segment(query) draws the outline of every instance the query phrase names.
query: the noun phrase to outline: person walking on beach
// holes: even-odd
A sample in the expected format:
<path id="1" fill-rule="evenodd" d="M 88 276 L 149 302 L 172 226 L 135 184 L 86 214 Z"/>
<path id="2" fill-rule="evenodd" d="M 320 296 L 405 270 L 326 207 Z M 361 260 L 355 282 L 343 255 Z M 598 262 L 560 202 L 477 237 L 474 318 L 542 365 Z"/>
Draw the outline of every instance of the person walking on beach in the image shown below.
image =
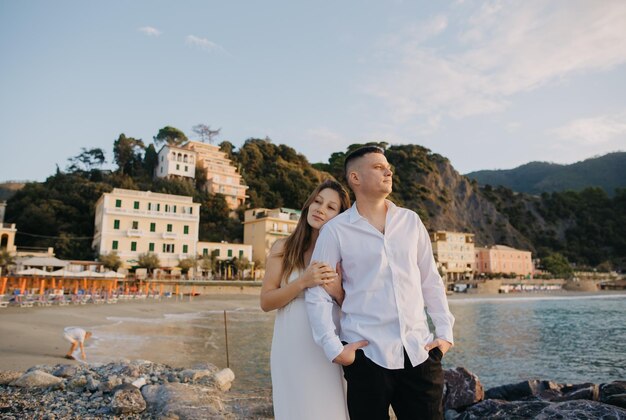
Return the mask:
<path id="1" fill-rule="evenodd" d="M 68 359 L 75 360 L 73 354 L 78 347 L 80 347 L 81 355 L 82 359 L 86 361 L 86 355 L 84 349 L 84 342 L 92 336 L 92 333 L 83 329 L 79 327 L 65 327 L 64 330 L 64 338 L 72 344 L 68 352 L 64 357 Z"/>
<path id="2" fill-rule="evenodd" d="M 343 295 L 340 278 L 334 266 L 310 260 L 320 227 L 350 206 L 349 194 L 338 182 L 328 180 L 319 185 L 305 202 L 296 228 L 288 238 L 276 242 L 269 252 L 260 298 L 261 308 L 265 311 L 277 310 L 270 357 L 274 413 L 276 420 L 314 420 L 325 419 L 340 420 L 348 418 L 344 380 L 339 366 L 328 363 L 321 348 L 313 340 L 305 305 L 303 290 L 318 286 L 326 291 L 336 314 Z"/>
<path id="3" fill-rule="evenodd" d="M 345 295 L 341 308 L 339 333 L 333 319 L 334 302 L 323 287 L 306 289 L 307 308 L 315 341 L 322 347 L 328 360 L 342 365 L 347 383 L 347 402 L 351 420 L 388 419 L 390 404 L 399 419 L 443 419 L 442 401 L 444 380 L 441 359 L 453 344 L 453 317 L 449 310 L 444 285 L 436 267 L 427 230 L 415 212 L 397 206 L 385 198 L 392 192 L 392 171 L 382 148 L 366 146 L 349 153 L 345 161 L 346 178 L 357 199 L 352 207 L 326 224 L 320 232 L 312 257 L 313 261 L 323 261 L 332 267 L 340 261 Z M 434 336 L 429 330 L 427 313 L 436 328 Z"/>

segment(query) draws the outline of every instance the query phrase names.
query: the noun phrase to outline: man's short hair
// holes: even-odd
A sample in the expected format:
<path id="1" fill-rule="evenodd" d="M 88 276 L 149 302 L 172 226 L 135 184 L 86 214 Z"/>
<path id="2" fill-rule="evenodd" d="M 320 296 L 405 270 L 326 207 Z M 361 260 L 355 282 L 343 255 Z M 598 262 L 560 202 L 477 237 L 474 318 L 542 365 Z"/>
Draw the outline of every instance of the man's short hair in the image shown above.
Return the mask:
<path id="1" fill-rule="evenodd" d="M 347 169 L 350 161 L 354 160 L 363 156 L 370 153 L 377 153 L 384 154 L 384 150 L 380 146 L 368 145 L 369 146 L 364 146 L 357 149 L 349 153 L 346 157 L 344 163 L 344 173 L 347 180 L 348 178 Z"/>

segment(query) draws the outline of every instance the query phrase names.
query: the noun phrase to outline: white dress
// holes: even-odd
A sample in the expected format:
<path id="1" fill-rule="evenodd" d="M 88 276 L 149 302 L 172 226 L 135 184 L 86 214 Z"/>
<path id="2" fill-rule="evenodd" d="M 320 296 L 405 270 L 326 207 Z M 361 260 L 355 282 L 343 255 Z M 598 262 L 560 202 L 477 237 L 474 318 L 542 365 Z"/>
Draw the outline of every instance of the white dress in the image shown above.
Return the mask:
<path id="1" fill-rule="evenodd" d="M 340 420 L 349 418 L 346 403 L 346 389 L 341 367 L 327 360 L 321 347 L 314 342 L 308 317 L 303 292 L 284 307 L 278 310 L 276 314 L 270 359 L 273 394 L 274 415 L 276 420 Z M 289 279 L 289 283 L 299 277 L 300 272 L 293 272 Z"/>

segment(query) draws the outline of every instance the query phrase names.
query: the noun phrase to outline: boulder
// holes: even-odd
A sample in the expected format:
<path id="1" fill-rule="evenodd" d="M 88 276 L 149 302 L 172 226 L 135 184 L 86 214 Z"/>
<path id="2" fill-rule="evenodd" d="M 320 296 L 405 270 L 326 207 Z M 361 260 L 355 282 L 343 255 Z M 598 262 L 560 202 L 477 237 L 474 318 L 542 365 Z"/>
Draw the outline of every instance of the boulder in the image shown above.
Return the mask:
<path id="1" fill-rule="evenodd" d="M 484 399 L 484 389 L 478 377 L 463 367 L 458 367 L 454 369 L 449 369 L 444 371 L 444 409 L 455 409 L 463 408 L 481 401 Z"/>
<path id="2" fill-rule="evenodd" d="M 114 394 L 110 404 L 111 412 L 115 414 L 134 414 L 143 412 L 146 408 L 146 402 L 143 397 L 141 391 L 134 387 L 117 390 Z"/>
<path id="3" fill-rule="evenodd" d="M 224 392 L 229 390 L 235 378 L 234 372 L 230 368 L 225 368 L 214 374 L 213 377 L 214 384 L 222 391 Z"/>
<path id="4" fill-rule="evenodd" d="M 42 371 L 38 370 L 34 370 L 24 374 L 14 381 L 9 384 L 13 386 L 24 387 L 45 387 L 54 386 L 59 384 L 63 382 L 63 379 Z"/>
<path id="5" fill-rule="evenodd" d="M 105 381 L 101 381 L 98 387 L 98 389 L 104 393 L 109 393 L 116 387 L 122 384 L 122 380 L 118 377 L 115 375 L 110 375 Z"/>
<path id="6" fill-rule="evenodd" d="M 513 384 L 509 384 L 491 388 L 485 392 L 485 399 L 496 399 L 508 401 L 517 401 L 525 399 L 529 397 L 536 397 L 542 394 L 547 395 L 560 395 L 561 387 L 563 386 L 551 381 L 532 380 L 522 382 Z"/>
<path id="7" fill-rule="evenodd" d="M 568 419 L 572 418 L 579 419 L 626 419 L 626 410 L 621 408 L 594 401 L 584 400 L 569 401 L 554 403 L 539 400 L 531 401 L 519 401 L 485 400 L 467 409 L 468 410 L 454 418 L 454 420 L 472 420 L 484 418 L 506 420 L 513 418 L 553 419 Z"/>
<path id="8" fill-rule="evenodd" d="M 536 418 L 542 410 L 549 406 L 551 403 L 543 401 L 517 402 L 511 402 L 502 400 L 487 399 L 470 407 L 454 420 L 471 420 L 488 418 L 491 419 L 499 419 L 504 420 L 514 418 L 522 419 L 523 418 Z"/>
<path id="9" fill-rule="evenodd" d="M 71 390 L 75 390 L 80 389 L 87 386 L 87 379 L 85 376 L 81 375 L 68 380 L 67 387 Z"/>
<path id="10" fill-rule="evenodd" d="M 543 410 L 537 418 L 540 419 L 553 419 L 555 418 L 568 419 L 626 419 L 626 410 L 615 406 L 594 401 L 582 400 L 575 400 L 551 404 Z"/>
<path id="11" fill-rule="evenodd" d="M 562 391 L 562 395 L 556 397 L 551 399 L 551 401 L 557 402 L 577 400 L 584 400 L 599 401 L 599 386 L 595 384 L 591 383 L 582 384 L 571 386 L 564 386 L 561 391 Z"/>
<path id="12" fill-rule="evenodd" d="M 223 414 L 224 406 L 220 397 L 215 389 L 201 386 L 181 383 L 170 383 L 162 385 L 147 385 L 141 388 L 141 392 L 148 405 L 148 409 L 159 418 L 175 418 L 175 416 L 191 420 L 200 420 L 214 418 Z"/>
<path id="13" fill-rule="evenodd" d="M 21 377 L 24 373 L 23 372 L 13 371 L 1 371 L 0 374 L 0 385 L 7 385 Z"/>
<path id="14" fill-rule="evenodd" d="M 626 408 L 626 381 L 616 381 L 609 383 L 600 385 L 600 401 L 608 404 L 615 405 L 622 408 Z"/>
<path id="15" fill-rule="evenodd" d="M 57 369 L 53 371 L 53 375 L 58 377 L 67 378 L 75 376 L 78 373 L 79 369 L 77 366 L 73 365 L 61 365 Z"/>

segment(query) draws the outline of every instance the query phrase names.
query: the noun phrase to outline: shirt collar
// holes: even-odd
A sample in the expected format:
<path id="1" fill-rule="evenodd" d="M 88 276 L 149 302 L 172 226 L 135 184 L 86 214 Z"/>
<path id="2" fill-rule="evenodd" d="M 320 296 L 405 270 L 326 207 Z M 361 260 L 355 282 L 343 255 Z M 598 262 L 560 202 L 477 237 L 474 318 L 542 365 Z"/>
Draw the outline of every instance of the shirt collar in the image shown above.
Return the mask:
<path id="1" fill-rule="evenodd" d="M 350 223 L 354 223 L 363 218 L 364 219 L 359 213 L 357 209 L 356 202 L 357 201 L 355 201 L 349 211 L 349 219 Z M 385 202 L 387 206 L 387 213 L 388 215 L 392 215 L 395 211 L 397 207 L 393 202 L 385 198 Z"/>

